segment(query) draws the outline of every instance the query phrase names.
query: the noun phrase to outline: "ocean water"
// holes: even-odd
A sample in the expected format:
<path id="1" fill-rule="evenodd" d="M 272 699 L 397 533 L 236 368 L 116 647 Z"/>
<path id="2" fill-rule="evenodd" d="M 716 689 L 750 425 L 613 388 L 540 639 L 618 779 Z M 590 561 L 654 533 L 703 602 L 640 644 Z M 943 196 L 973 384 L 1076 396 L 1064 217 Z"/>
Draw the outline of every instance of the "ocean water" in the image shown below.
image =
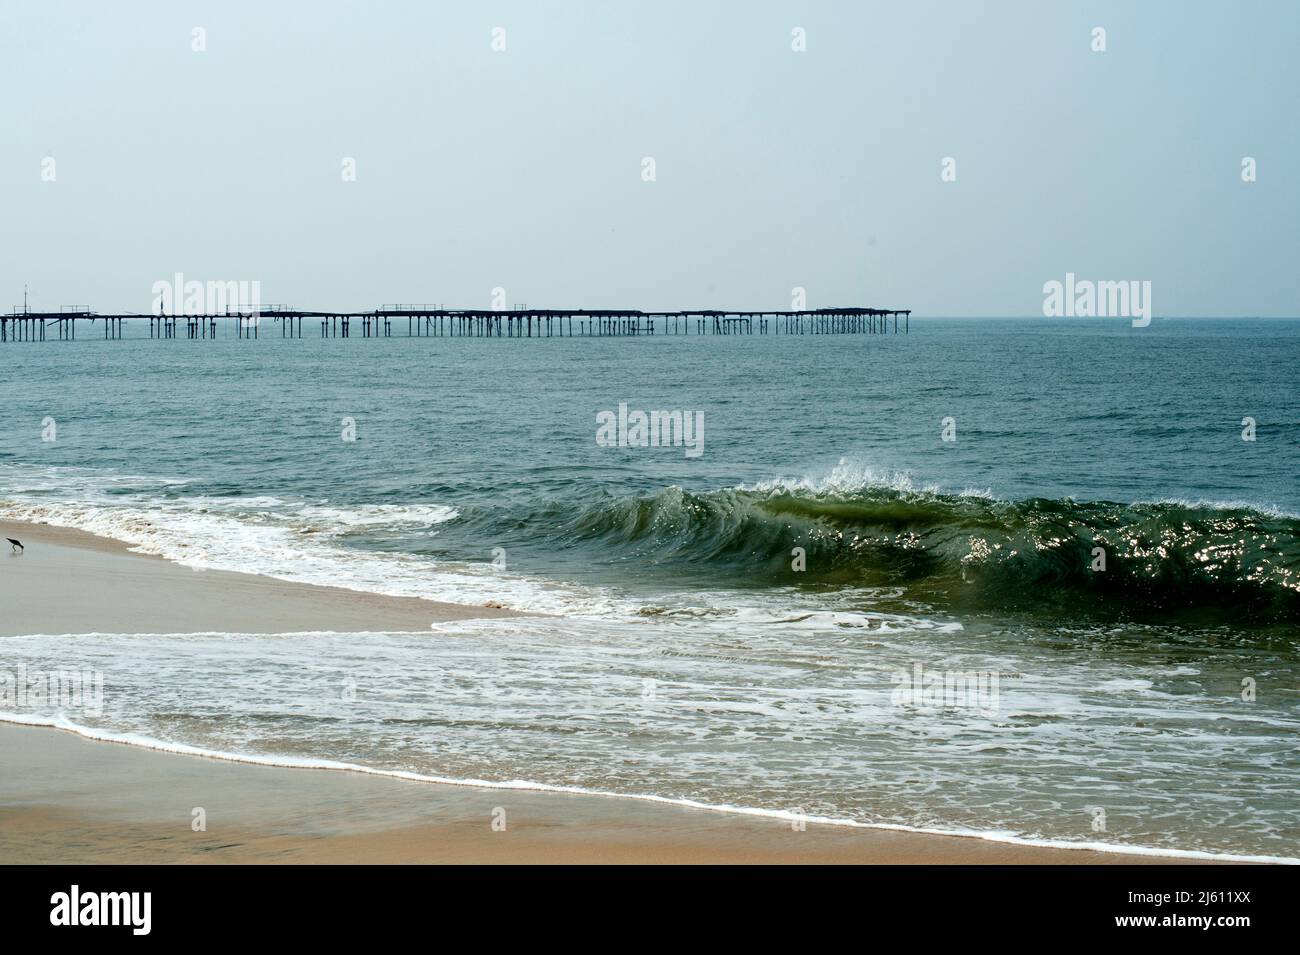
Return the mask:
<path id="1" fill-rule="evenodd" d="M 908 336 L 645 337 L 634 339 L 407 339 L 396 321 L 391 339 L 283 340 L 269 322 L 258 340 L 148 340 L 95 339 L 0 345 L 0 517 L 80 526 L 181 562 L 366 590 L 536 610 L 555 616 L 436 625 L 426 634 L 37 634 L 0 639 L 0 667 L 102 670 L 106 693 L 101 714 L 40 707 L 3 715 L 151 743 L 293 764 L 340 764 L 432 778 L 587 790 L 861 824 L 970 832 L 1007 840 L 1296 859 L 1300 845 L 1300 321 L 1157 320 L 1144 330 L 1116 320 L 914 320 Z M 703 414 L 703 449 L 598 445 L 597 414 L 620 407 Z"/>

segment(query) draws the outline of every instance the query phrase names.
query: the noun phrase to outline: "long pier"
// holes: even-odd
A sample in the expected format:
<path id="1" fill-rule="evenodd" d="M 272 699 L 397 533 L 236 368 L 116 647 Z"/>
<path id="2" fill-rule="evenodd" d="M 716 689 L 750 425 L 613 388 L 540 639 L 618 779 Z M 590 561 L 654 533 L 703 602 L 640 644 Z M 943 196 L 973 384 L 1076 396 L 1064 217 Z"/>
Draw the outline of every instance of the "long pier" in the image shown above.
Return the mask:
<path id="1" fill-rule="evenodd" d="M 311 329 L 318 321 L 321 338 L 393 337 L 393 322 L 406 318 L 406 337 L 505 337 L 509 338 L 616 337 L 651 335 L 729 335 L 908 334 L 911 310 L 856 307 L 782 311 L 694 309 L 675 311 L 647 311 L 624 309 L 536 309 L 518 305 L 510 310 L 448 308 L 441 305 L 396 304 L 362 312 L 302 310 L 282 304 L 201 314 L 98 313 L 85 306 L 65 306 L 54 312 L 35 311 L 25 306 L 15 306 L 9 315 L 0 314 L 0 342 L 76 340 L 79 325 L 97 338 L 100 329 L 105 340 L 120 340 L 126 323 L 149 321 L 150 338 L 216 339 L 221 321 L 228 337 L 233 326 L 236 338 L 258 338 L 260 326 L 269 321 L 282 338 L 302 338 L 304 318 Z"/>

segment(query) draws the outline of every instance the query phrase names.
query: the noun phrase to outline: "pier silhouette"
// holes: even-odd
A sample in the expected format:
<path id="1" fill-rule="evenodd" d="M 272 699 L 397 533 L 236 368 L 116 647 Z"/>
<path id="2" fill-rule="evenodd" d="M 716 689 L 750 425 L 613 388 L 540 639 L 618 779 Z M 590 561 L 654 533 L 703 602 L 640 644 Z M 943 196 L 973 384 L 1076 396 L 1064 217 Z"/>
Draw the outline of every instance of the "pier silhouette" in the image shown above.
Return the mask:
<path id="1" fill-rule="evenodd" d="M 509 338 L 618 337 L 653 335 L 727 335 L 908 334 L 911 310 L 850 307 L 801 310 L 740 310 L 690 309 L 675 311 L 647 311 L 627 309 L 563 309 L 516 306 L 509 310 L 448 308 L 442 305 L 393 304 L 367 311 L 305 310 L 283 304 L 199 314 L 98 313 L 85 306 L 64 306 L 54 312 L 36 311 L 26 305 L 14 307 L 9 315 L 0 314 L 0 342 L 76 340 L 78 325 L 107 340 L 120 340 L 126 321 L 149 321 L 150 338 L 173 339 L 183 327 L 186 339 L 216 339 L 220 326 L 237 338 L 258 338 L 261 327 L 269 322 L 282 338 L 302 338 L 304 318 L 310 330 L 318 321 L 321 338 L 393 337 L 393 322 L 406 319 L 406 337 L 505 337 Z"/>

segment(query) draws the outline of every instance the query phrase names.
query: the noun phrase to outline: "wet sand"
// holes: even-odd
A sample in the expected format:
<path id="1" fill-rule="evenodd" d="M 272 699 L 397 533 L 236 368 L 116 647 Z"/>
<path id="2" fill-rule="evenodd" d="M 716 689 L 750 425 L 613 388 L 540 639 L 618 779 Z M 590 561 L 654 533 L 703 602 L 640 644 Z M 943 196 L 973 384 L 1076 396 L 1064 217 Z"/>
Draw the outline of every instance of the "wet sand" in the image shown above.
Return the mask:
<path id="1" fill-rule="evenodd" d="M 595 796 L 480 788 L 409 781 L 344 771 L 282 768 L 224 761 L 89 740 L 55 729 L 0 724 L 0 863 L 873 863 L 918 864 L 943 863 L 1146 864 L 1172 860 L 1107 853 L 1016 846 L 971 838 L 808 824 L 799 832 L 787 821 Z"/>

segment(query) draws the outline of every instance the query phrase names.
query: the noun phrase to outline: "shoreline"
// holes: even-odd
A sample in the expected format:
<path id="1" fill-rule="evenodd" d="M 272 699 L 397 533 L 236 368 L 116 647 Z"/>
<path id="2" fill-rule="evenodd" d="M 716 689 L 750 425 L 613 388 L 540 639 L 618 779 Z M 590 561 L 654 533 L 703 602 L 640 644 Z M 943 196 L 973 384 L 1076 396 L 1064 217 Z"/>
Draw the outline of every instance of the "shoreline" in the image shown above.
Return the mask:
<path id="1" fill-rule="evenodd" d="M 0 721 L 0 751 L 13 772 L 0 779 L 0 863 L 363 863 L 386 864 L 1072 864 L 1097 865 L 1231 864 L 1238 860 L 1017 844 L 978 836 L 823 823 L 811 819 L 799 830 L 787 819 L 718 808 L 697 808 L 636 797 L 428 781 L 344 767 L 311 769 L 152 749 L 142 744 L 88 738 L 73 730 Z M 94 788 L 66 781 L 70 772 L 94 779 Z M 200 810 L 205 830 L 193 829 Z"/>
<path id="2" fill-rule="evenodd" d="M 477 606 L 288 581 L 259 574 L 188 567 L 159 556 L 133 551 L 127 542 L 61 526 L 6 520 L 0 522 L 0 537 L 20 538 L 26 547 L 21 554 L 0 547 L 0 592 L 6 612 L 0 616 L 0 636 L 40 633 L 118 632 L 122 633 L 366 631 L 405 632 L 427 631 L 434 622 L 526 615 L 500 606 Z M 50 582 L 68 582 L 62 588 Z"/>
<path id="3" fill-rule="evenodd" d="M 304 760 L 301 767 L 266 757 L 219 753 L 94 730 L 26 722 L 0 720 L 0 755 L 7 769 L 0 781 L 0 862 L 627 862 L 1138 864 L 1230 862 L 1238 860 L 1111 848 L 1042 846 L 975 833 L 951 834 L 808 818 L 800 832 L 792 815 L 740 807 L 712 806 L 664 797 L 426 777 L 325 760 Z M 429 631 L 430 622 L 523 615 L 501 608 L 484 608 L 297 583 L 230 571 L 194 570 L 154 555 L 133 553 L 126 542 L 56 526 L 9 521 L 0 530 L 28 545 L 24 554 L 0 554 L 1 637 L 27 634 L 356 631 Z M 227 841 L 217 844 L 189 827 L 192 808 L 215 809 Z M 509 839 L 489 826 L 496 807 L 523 824 L 508 824 Z M 323 831 L 303 833 L 303 813 L 319 813 Z"/>

